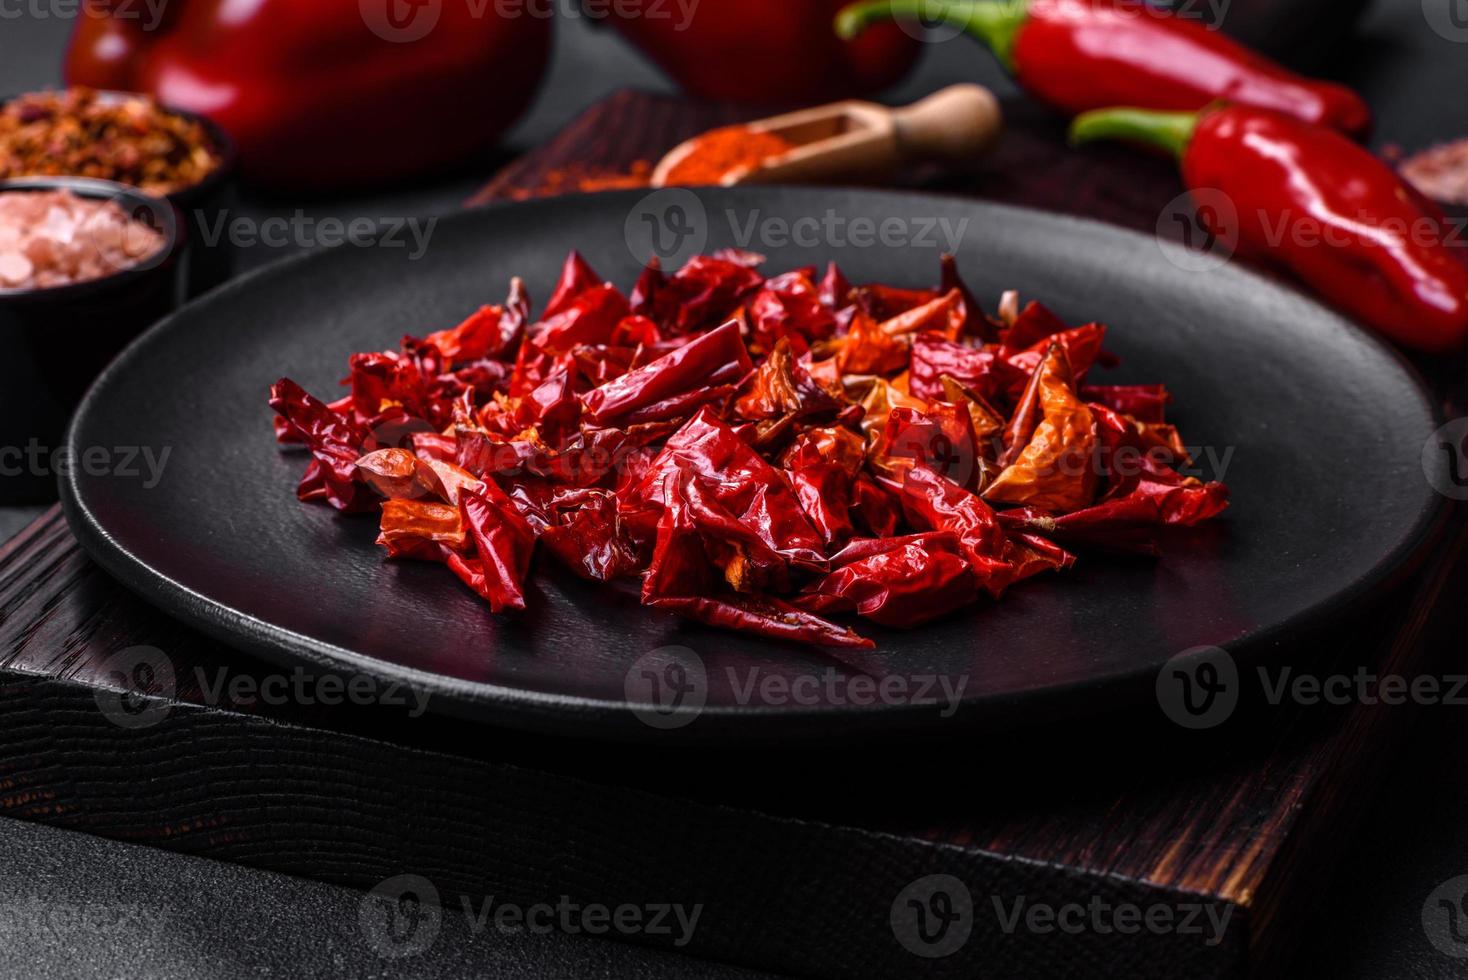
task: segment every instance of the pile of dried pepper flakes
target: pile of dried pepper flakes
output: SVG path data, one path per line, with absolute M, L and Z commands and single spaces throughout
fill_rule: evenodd
M 537 547 L 587 580 L 639 586 L 643 603 L 705 623 L 818 646 L 871 647 L 873 642 L 827 617 L 852 613 L 891 627 L 913 627 L 1076 561 L 1072 549 L 1155 553 L 1162 528 L 1206 521 L 1227 507 L 1227 489 L 1180 474 L 1187 454 L 1163 413 L 1171 398 L 1163 385 L 1093 385 L 1090 370 L 1110 361 L 1100 323 L 1070 327 L 1042 305 L 1005 294 L 995 317 L 986 316 L 948 256 L 934 290 L 851 284 L 835 265 L 764 276 L 762 255 L 730 250 L 695 258 L 671 275 L 651 264 L 627 296 L 573 252 L 538 320 L 518 278 L 504 304 L 484 307 L 454 328 L 403 340 L 399 350 L 353 355 L 344 398 L 325 404 L 284 378 L 270 390 L 279 441 L 307 446 L 313 458 L 298 488 L 299 499 L 380 514 L 380 542 L 390 558 L 442 562 L 496 612 L 525 608 L 527 575 Z

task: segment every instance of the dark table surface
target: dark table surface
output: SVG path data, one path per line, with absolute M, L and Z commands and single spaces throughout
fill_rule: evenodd
M 0 861 L 12 872 L 0 882 L 0 975 L 46 977 L 107 976 L 191 977 L 296 975 L 570 977 L 734 977 L 754 974 L 655 951 L 582 937 L 475 936 L 459 915 L 446 915 L 442 936 L 426 956 L 402 963 L 381 960 L 360 940 L 361 895 L 347 889 L 0 819 Z M 1423 905 L 1437 885 L 1468 871 L 1468 708 L 1439 706 L 1421 709 L 1413 736 L 1375 797 L 1351 856 L 1316 900 L 1315 923 L 1304 940 L 1298 975 L 1350 978 L 1418 978 L 1468 975 L 1468 960 L 1452 959 L 1429 944 L 1420 922 Z M 1379 114 L 1376 146 L 1398 145 L 1410 152 L 1442 139 L 1468 135 L 1468 35 L 1454 43 L 1430 30 L 1418 0 L 1375 0 L 1353 44 L 1335 53 L 1328 70 L 1363 90 Z M 564 22 L 559 32 L 554 69 L 530 115 L 511 134 L 503 159 L 550 136 L 575 114 L 617 87 L 667 89 L 667 84 L 633 52 L 584 22 Z M 452 212 L 488 177 L 492 163 L 481 168 L 375 197 L 305 201 L 245 199 L 240 210 L 246 218 L 279 215 L 407 217 Z M 53 85 L 70 20 L 55 14 L 64 5 L 28 5 L 20 16 L 0 20 L 0 93 Z M 891 98 L 910 99 L 954 81 L 977 80 L 1004 92 L 1012 90 L 975 46 L 956 41 L 931 46 L 920 69 Z M 0 541 L 41 512 L 35 508 L 0 508 Z M 272 261 L 297 248 L 293 246 L 247 250 L 245 266 Z

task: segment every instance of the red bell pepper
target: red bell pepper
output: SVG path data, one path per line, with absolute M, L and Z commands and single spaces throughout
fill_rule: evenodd
M 920 42 L 891 25 L 848 43 L 832 36 L 830 22 L 845 0 L 803 0 L 799 3 L 784 3 L 779 0 L 742 0 L 692 4 L 684 3 L 668 3 L 669 16 L 649 17 L 646 5 L 632 4 L 626 13 L 612 18 L 614 26 L 691 95 L 703 99 L 761 104 L 802 103 L 878 92 L 900 80 L 915 61 Z
M 840 37 L 858 36 L 871 23 L 891 17 L 939 20 L 983 40 L 1031 96 L 1070 115 L 1107 106 L 1129 105 L 1168 110 L 1197 110 L 1219 99 L 1271 109 L 1361 137 L 1370 130 L 1372 114 L 1362 98 L 1342 85 L 1300 77 L 1196 20 L 1127 0 L 956 0 L 945 4 L 928 0 L 864 0 L 841 11 L 836 24 Z
M 1443 211 L 1416 191 L 1375 155 L 1335 132 L 1276 113 L 1243 106 L 1223 106 L 1200 113 L 1161 113 L 1130 109 L 1101 110 L 1078 118 L 1071 129 L 1074 142 L 1117 137 L 1157 146 L 1178 156 L 1187 188 L 1224 194 L 1237 213 L 1237 228 L 1225 209 L 1200 207 L 1198 217 L 1208 231 L 1243 255 L 1284 267 L 1338 307 L 1407 346 L 1430 352 L 1453 352 L 1468 346 L 1468 260 L 1454 247 Z
M 172 0 L 159 24 L 136 16 L 136 4 L 122 0 L 96 0 L 76 25 L 64 67 L 68 84 L 151 93 L 167 104 L 206 115 L 225 129 L 238 144 L 242 169 L 249 178 L 281 187 L 335 188 L 378 183 L 452 165 L 492 145 L 529 104 L 547 63 L 552 28 L 550 18 L 527 14 L 514 18 L 496 16 L 494 6 L 454 3 L 410 6 L 411 18 L 401 25 L 390 19 L 395 0 L 259 0 L 243 4 L 226 0 Z M 419 25 L 437 19 L 421 38 Z

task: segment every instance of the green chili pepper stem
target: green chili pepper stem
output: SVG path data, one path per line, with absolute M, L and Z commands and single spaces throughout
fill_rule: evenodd
M 1008 70 L 1014 71 L 1013 50 L 1018 32 L 1028 18 L 1030 0 L 862 0 L 842 9 L 835 18 L 835 32 L 845 40 L 852 40 L 874 23 L 891 19 L 912 20 L 931 24 L 937 22 L 957 27 L 985 43 Z
M 1081 114 L 1074 119 L 1069 130 L 1069 140 L 1073 146 L 1101 139 L 1120 139 L 1138 142 L 1163 149 L 1181 159 L 1191 139 L 1201 114 L 1194 112 L 1167 112 L 1124 107 L 1095 110 Z

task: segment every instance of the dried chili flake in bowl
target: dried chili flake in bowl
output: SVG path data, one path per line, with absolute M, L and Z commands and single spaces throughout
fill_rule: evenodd
M 23 94 L 0 106 L 0 180 L 28 176 L 74 176 L 102 179 L 133 186 L 153 195 L 168 195 L 201 183 L 223 165 L 223 157 L 202 121 L 168 110 L 147 96 L 97 92 L 83 88 Z
M 87 199 L 67 190 L 0 190 L 0 291 L 48 288 L 95 280 L 141 264 L 158 255 L 166 245 L 165 235 L 135 218 L 114 201 Z
M 538 320 L 518 279 L 504 303 L 480 309 L 456 326 L 349 359 L 348 395 L 328 404 L 284 378 L 270 389 L 279 442 L 306 446 L 312 458 L 296 494 L 347 511 L 377 512 L 387 557 L 441 563 L 498 612 L 526 608 L 525 577 L 537 551 L 592 581 L 634 583 L 644 604 L 705 623 L 818 646 L 870 647 L 872 642 L 829 616 L 857 615 L 888 627 L 915 627 L 1077 561 L 1071 549 L 1155 553 L 1163 529 L 1206 522 L 1227 508 L 1227 488 L 1186 476 L 1181 438 L 1164 417 L 1170 396 L 1162 385 L 1097 385 L 1091 369 L 1111 363 L 1100 323 L 1070 326 L 1043 306 L 1006 294 L 994 319 L 984 314 L 948 256 L 934 290 L 851 284 L 835 265 L 764 276 L 758 254 L 730 250 L 694 258 L 674 274 L 650 265 L 629 295 L 603 280 L 574 252 Z

